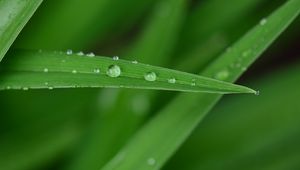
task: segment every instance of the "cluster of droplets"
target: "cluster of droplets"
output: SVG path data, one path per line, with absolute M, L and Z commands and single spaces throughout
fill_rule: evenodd
M 93 57 L 96 55 L 92 52 L 85 54 L 84 52 L 80 51 L 81 52 L 77 52 L 76 55 L 81 56 Z M 66 52 L 67 55 L 73 55 L 74 54 L 73 51 L 74 50 L 68 49 Z

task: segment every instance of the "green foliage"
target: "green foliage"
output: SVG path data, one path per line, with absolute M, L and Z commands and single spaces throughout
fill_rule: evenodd
M 296 42 L 299 31 L 299 22 L 295 22 L 281 39 L 268 49 L 262 60 L 257 60 L 263 53 L 299 14 L 300 0 L 276 0 L 271 3 L 266 0 L 234 0 L 230 3 L 220 0 L 187 1 L 183 0 L 100 0 L 96 2 L 89 0 L 54 0 L 50 1 L 2 0 L 0 4 L 0 58 L 6 57 L 0 62 L 0 169 L 9 170 L 44 169 L 78 170 L 87 169 L 202 169 L 299 169 L 299 149 L 295 149 L 299 143 L 297 91 L 299 63 L 290 68 L 289 59 L 276 58 L 276 56 L 298 56 Z M 225 93 L 257 93 L 249 88 L 233 84 L 246 70 L 247 74 L 239 82 L 255 87 L 261 91 L 262 95 L 227 95 L 220 105 L 214 106 Z M 276 60 L 286 67 L 275 72 Z M 271 71 L 266 76 L 256 77 L 267 70 Z M 255 60 L 257 65 L 248 69 Z M 200 75 L 188 73 L 198 71 Z M 201 121 L 211 111 L 206 120 Z M 176 91 L 186 92 L 178 95 Z M 117 55 L 121 57 L 103 57 Z M 198 126 L 197 131 L 192 132 Z

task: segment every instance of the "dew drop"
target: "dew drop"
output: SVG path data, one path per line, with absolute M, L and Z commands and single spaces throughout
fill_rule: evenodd
M 51 86 L 48 87 L 49 90 L 53 90 L 53 87 Z
M 73 52 L 71 49 L 68 49 L 66 53 L 68 54 L 66 55 L 70 55 L 74 53 Z
M 46 73 L 49 71 L 48 68 L 44 68 L 43 72 L 44 71 Z
M 7 91 L 8 90 L 11 89 L 11 86 L 6 86 Z
M 90 57 L 94 57 L 95 55 L 95 54 L 91 52 L 92 53 L 88 53 L 86 56 Z
M 28 90 L 30 89 L 27 87 L 24 87 L 21 89 L 25 91 Z
M 76 54 L 79 56 L 83 56 L 85 54 L 81 51 Z
M 262 26 L 266 24 L 267 23 L 267 19 L 263 18 L 264 19 L 261 19 L 259 24 Z
M 139 62 L 135 60 L 131 62 L 134 64 L 137 64 Z
M 228 78 L 229 74 L 228 70 L 223 70 L 219 72 L 215 75 L 215 77 L 216 79 L 221 80 L 226 80 Z
M 191 86 L 196 86 L 196 84 L 197 83 L 193 82 L 192 81 Z
M 175 82 L 176 84 L 176 79 L 174 78 L 170 78 L 172 79 L 168 79 L 168 83 L 174 84 Z
M 144 79 L 147 81 L 155 81 L 157 77 L 156 75 L 157 74 L 153 72 L 149 72 L 144 75 Z
M 152 166 L 155 165 L 156 161 L 154 158 L 150 158 L 147 160 L 147 164 Z
M 75 74 L 77 73 L 77 70 L 72 70 L 72 73 Z
M 44 83 L 47 87 L 49 83 L 47 82 Z
M 112 59 L 116 61 L 120 59 L 119 58 L 118 56 L 113 56 L 113 58 Z
M 121 74 L 121 70 L 119 66 L 117 65 L 110 65 L 108 68 L 108 69 L 106 73 L 109 77 L 119 77 Z
M 98 73 L 96 74 L 100 73 L 100 69 L 99 68 L 95 68 L 94 71 L 94 73 Z
M 256 95 L 260 95 L 260 91 L 256 91 L 255 94 Z

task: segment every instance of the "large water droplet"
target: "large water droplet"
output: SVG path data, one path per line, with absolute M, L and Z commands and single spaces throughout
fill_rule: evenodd
M 108 67 L 107 74 L 108 76 L 113 77 L 119 77 L 121 74 L 121 70 L 119 66 L 117 65 L 111 65 Z
M 176 83 L 176 79 L 174 78 L 170 78 L 172 79 L 168 79 L 168 83 L 172 83 L 172 84 Z
M 117 56 L 113 56 L 113 60 L 116 60 L 114 61 L 119 60 L 119 57 Z
M 70 49 L 68 49 L 66 53 L 68 55 L 70 55 L 74 52 Z
M 229 75 L 229 71 L 226 69 L 225 70 L 219 71 L 215 76 L 216 79 L 221 80 L 226 80 L 227 79 Z
M 267 23 L 267 19 L 263 18 L 264 19 L 261 19 L 259 24 L 262 26 L 266 24 Z
M 149 72 L 144 75 L 144 79 L 147 81 L 155 81 L 157 77 L 156 75 L 157 74 L 153 72 Z
M 154 158 L 150 158 L 147 160 L 147 164 L 152 166 L 155 165 L 156 161 Z

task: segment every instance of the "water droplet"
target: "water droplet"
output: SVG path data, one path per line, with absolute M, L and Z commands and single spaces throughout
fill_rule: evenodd
M 91 52 L 92 53 L 88 53 L 86 56 L 90 57 L 94 57 L 95 55 L 95 54 Z
M 98 73 L 96 74 L 100 73 L 100 69 L 99 68 L 95 68 L 94 71 L 94 73 Z
M 8 90 L 11 89 L 11 86 L 6 86 L 7 91 Z
M 215 78 L 219 80 L 226 80 L 228 78 L 229 74 L 229 73 L 227 69 L 226 69 L 224 70 L 223 70 L 219 72 L 215 75 Z
M 49 83 L 47 82 L 43 83 L 47 86 Z
M 256 91 L 255 94 L 256 95 L 260 95 L 260 91 Z
M 193 82 L 192 81 L 191 86 L 196 86 L 196 84 L 197 83 Z
M 267 23 L 267 19 L 263 18 L 264 19 L 261 19 L 259 24 L 262 26 L 266 24 Z
M 121 74 L 121 70 L 119 66 L 117 65 L 110 65 L 108 68 L 108 69 L 106 73 L 109 77 L 119 77 Z
M 117 60 L 119 60 L 119 57 L 117 56 L 113 56 L 113 58 L 112 59 L 116 61 Z
M 53 90 L 53 87 L 52 86 L 48 86 L 49 91 L 50 90 Z
M 72 73 L 75 74 L 77 73 L 77 70 L 72 70 Z
M 248 56 L 251 52 L 250 50 L 246 50 L 248 51 L 244 51 L 242 54 L 242 58 L 243 56 L 244 58 Z
M 70 55 L 74 52 L 70 49 L 68 49 L 66 53 L 68 54 L 66 55 Z
M 44 72 L 47 73 L 48 72 L 48 68 L 44 68 Z
M 147 160 L 147 164 L 152 166 L 155 165 L 156 161 L 154 158 L 150 158 Z
M 247 67 L 242 67 L 241 69 L 242 71 L 246 71 L 247 69 Z
M 147 81 L 155 81 L 157 77 L 156 75 L 157 74 L 153 72 L 149 72 L 144 75 L 144 79 Z
M 139 62 L 135 60 L 131 62 L 134 64 L 137 64 Z
M 77 55 L 82 56 L 85 54 L 81 51 L 77 53 Z
M 174 78 L 170 78 L 172 79 L 168 79 L 168 83 L 172 83 L 172 84 L 176 83 L 176 79 Z
M 30 89 L 27 87 L 23 87 L 22 90 L 26 90 L 25 91 Z

